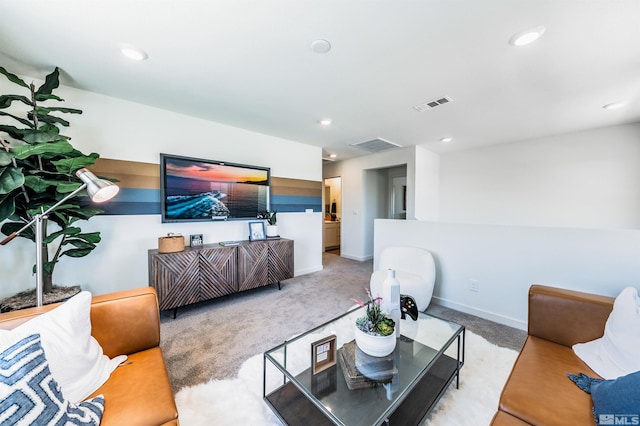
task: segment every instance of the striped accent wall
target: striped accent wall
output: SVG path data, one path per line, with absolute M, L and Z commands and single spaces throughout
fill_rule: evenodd
M 322 190 L 323 186 L 321 181 L 314 181 L 272 177 L 270 190 L 271 192 L 271 210 L 281 212 L 304 212 L 308 209 L 313 209 L 314 212 L 322 212 Z
M 131 215 L 160 214 L 160 165 L 156 164 L 100 158 L 89 168 L 96 176 L 118 179 L 117 185 L 121 188 L 118 194 L 112 201 L 100 205 L 106 215 Z
M 99 158 L 89 169 L 98 176 L 117 179 L 120 191 L 116 198 L 107 203 L 99 205 L 107 215 L 129 215 L 160 214 L 160 168 L 158 164 Z M 322 181 L 314 181 L 284 178 L 271 176 L 271 210 L 281 212 L 304 212 L 308 209 L 313 209 L 314 212 L 322 212 Z

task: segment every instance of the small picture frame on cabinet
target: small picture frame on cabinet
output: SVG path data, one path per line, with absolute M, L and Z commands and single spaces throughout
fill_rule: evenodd
M 190 237 L 190 247 L 195 248 L 201 247 L 203 244 L 203 234 L 191 234 Z
M 251 241 L 266 240 L 265 229 L 264 222 L 253 221 L 255 222 L 249 222 L 249 240 Z

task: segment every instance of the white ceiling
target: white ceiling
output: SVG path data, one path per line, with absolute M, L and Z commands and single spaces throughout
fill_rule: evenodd
M 338 153 L 338 159 L 368 154 L 349 145 L 379 137 L 403 146 L 421 145 L 438 153 L 534 138 L 584 129 L 640 121 L 640 0 L 123 0 L 1 0 L 0 5 L 0 63 L 13 73 L 41 78 L 58 65 L 63 71 L 63 84 L 322 147 L 326 153 Z M 546 26 L 546 34 L 533 44 L 518 49 L 507 42 L 514 33 L 538 25 Z M 134 63 L 121 55 L 118 46 L 125 42 L 147 51 L 149 60 Z M 411 107 L 447 95 L 454 102 L 420 113 Z M 330 41 L 332 50 L 324 54 L 315 53 L 309 45 L 318 38 Z M 630 105 L 622 110 L 603 110 L 603 104 L 624 100 Z M 318 123 L 321 118 L 332 118 L 333 124 L 325 128 Z M 455 141 L 444 145 L 439 138 L 452 135 Z

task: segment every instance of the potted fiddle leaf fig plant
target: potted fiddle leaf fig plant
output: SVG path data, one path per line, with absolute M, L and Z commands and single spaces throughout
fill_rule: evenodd
M 96 152 L 86 155 L 71 146 L 70 138 L 60 132 L 60 127 L 68 127 L 70 123 L 58 114 L 81 114 L 82 110 L 48 105 L 53 102 L 59 103 L 65 101 L 52 92 L 59 87 L 59 71 L 57 67 L 48 75 L 40 87 L 27 83 L 1 66 L 0 73 L 27 94 L 0 94 L 0 222 L 4 222 L 1 228 L 2 233 L 9 236 L 31 221 L 34 215 L 43 212 L 82 185 L 74 173 L 79 169 L 92 165 L 99 156 Z M 47 304 L 47 293 L 54 291 L 53 274 L 56 265 L 63 256 L 75 258 L 87 256 L 101 240 L 100 232 L 82 232 L 78 221 L 87 220 L 103 210 L 86 202 L 86 191 L 81 191 L 78 195 L 69 199 L 48 215 L 43 227 L 43 292 Z M 18 235 L 36 242 L 33 228 L 28 228 Z

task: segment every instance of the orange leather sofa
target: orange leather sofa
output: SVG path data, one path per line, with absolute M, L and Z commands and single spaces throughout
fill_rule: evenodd
M 575 374 L 582 372 L 593 377 L 600 377 L 575 355 L 572 349 L 573 344 L 590 341 L 603 336 L 605 324 L 613 308 L 614 298 L 540 285 L 532 285 L 529 292 L 528 336 L 502 392 L 498 410 L 494 416 L 491 424 L 495 426 L 514 425 L 595 425 L 591 396 L 580 389 L 567 377 L 567 372 Z
M 97 296 L 92 299 L 91 313 L 92 335 L 101 345 L 105 354 L 110 357 L 124 354 L 128 355 L 128 359 L 113 372 L 110 377 L 91 397 L 102 393 L 105 398 L 105 408 L 101 426 L 120 426 L 179 425 L 177 409 L 162 352 L 159 346 L 160 340 L 160 326 L 158 304 L 155 290 L 150 287 L 138 289 Z M 12 329 L 34 317 L 50 310 L 60 304 L 53 304 L 0 314 L 0 329 Z

